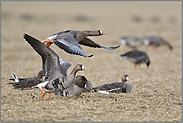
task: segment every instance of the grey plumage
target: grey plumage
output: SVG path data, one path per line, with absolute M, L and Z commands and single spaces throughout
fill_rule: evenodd
M 120 58 L 126 59 L 134 63 L 135 65 L 135 69 L 136 67 L 137 63 L 139 65 L 143 63 L 147 63 L 146 64 L 148 68 L 150 64 L 150 60 L 148 56 L 145 52 L 137 50 L 134 50 L 130 51 L 124 54 L 120 55 Z
M 48 94 L 51 92 L 61 91 L 69 87 L 69 85 L 73 83 L 75 78 L 76 73 L 81 70 L 86 70 L 83 65 L 79 64 L 76 65 L 69 76 L 67 76 L 64 74 L 62 74 L 59 58 L 57 54 L 50 48 L 46 45 L 34 38 L 26 34 L 24 34 L 24 37 L 25 39 L 32 47 L 42 58 L 43 68 L 43 73 L 45 76 L 45 81 L 37 85 L 36 86 L 43 90 L 43 94 L 42 97 L 44 97 L 45 91 L 49 93 Z M 50 96 L 46 97 L 49 98 L 49 97 Z
M 114 47 L 105 47 L 98 44 L 91 40 L 92 39 L 87 38 L 87 36 L 99 36 L 105 34 L 105 33 L 100 30 L 90 31 L 77 31 L 71 30 L 67 30 L 65 31 L 61 31 L 63 32 L 56 33 L 50 36 L 45 40 L 41 41 L 44 43 L 50 42 L 51 41 L 55 44 L 60 48 L 68 53 L 82 56 L 87 57 L 82 48 L 80 45 L 80 44 L 83 45 L 96 48 L 102 48 L 106 49 L 111 50 L 118 48 L 120 46 Z M 90 57 L 93 55 L 89 55 L 91 56 L 87 56 Z
M 108 84 L 105 84 L 91 89 L 94 90 L 96 92 L 107 94 L 112 93 L 130 93 L 132 90 L 132 84 L 130 83 L 125 83 L 128 79 L 129 81 L 128 75 L 124 74 L 126 75 L 123 75 L 122 80 L 122 82 L 116 82 Z

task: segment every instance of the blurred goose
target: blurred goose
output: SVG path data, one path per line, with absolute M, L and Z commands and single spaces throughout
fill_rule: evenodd
M 167 45 L 171 51 L 173 48 L 168 42 L 161 37 L 157 35 L 153 35 L 155 36 L 144 36 L 143 39 L 144 41 L 143 42 L 146 46 L 150 47 L 149 46 L 153 49 L 155 50 L 157 46 L 158 47 L 163 45 Z
M 105 84 L 91 89 L 94 90 L 95 92 L 104 93 L 102 94 L 117 93 L 130 93 L 132 90 L 132 84 L 130 83 L 124 83 L 129 80 L 129 79 L 128 75 L 124 74 L 122 78 L 122 82 L 116 82 L 108 84 Z
M 64 31 L 61 32 L 57 33 L 56 33 L 50 36 L 44 40 L 42 42 L 49 46 L 54 43 L 55 44 L 60 48 L 68 53 L 82 56 L 87 57 L 86 55 L 82 49 L 82 46 L 81 48 L 80 44 L 83 45 L 96 48 L 102 48 L 110 50 L 113 50 L 119 47 L 120 46 L 114 47 L 105 47 L 98 44 L 91 40 L 92 39 L 87 38 L 87 36 L 99 36 L 105 34 L 105 32 L 100 31 L 102 30 L 88 31 L 81 31 L 68 30 Z M 94 55 L 90 55 L 89 57 L 93 56 Z
M 126 59 L 134 63 L 135 67 L 136 70 L 136 66 L 139 65 L 140 67 L 140 64 L 145 63 L 146 63 L 146 64 L 148 68 L 150 64 L 150 60 L 148 56 L 145 52 L 137 50 L 133 50 L 124 54 L 120 55 L 120 58 Z
M 87 80 L 84 76 L 78 75 L 80 76 L 77 76 L 73 84 L 69 86 L 70 87 L 62 91 L 60 91 L 60 95 L 63 96 L 67 97 L 70 96 L 76 96 L 80 94 L 84 91 L 88 91 L 87 90 L 89 91 L 87 85 Z
M 13 80 L 16 82 L 10 83 L 8 84 L 13 84 L 13 86 L 15 89 L 19 88 L 23 90 L 24 89 L 31 89 L 32 87 L 37 85 L 38 84 L 43 82 L 44 80 L 43 75 L 44 77 L 43 72 L 43 70 L 42 70 L 38 73 L 37 77 L 23 78 L 19 78 L 12 73 L 12 75 L 14 79 L 10 79 L 8 80 Z M 59 58 L 61 71 L 64 75 L 66 73 L 65 70 L 66 72 L 71 65 L 68 61 L 65 60 L 60 58 L 60 60 Z
M 31 88 L 38 87 L 43 91 L 42 97 L 42 99 L 47 91 L 48 94 L 47 99 L 49 99 L 49 96 L 50 92 L 56 92 L 61 91 L 67 89 L 70 85 L 74 83 L 74 80 L 77 72 L 82 70 L 86 70 L 84 66 L 80 64 L 77 64 L 72 71 L 68 77 L 67 75 L 67 71 L 63 71 L 61 70 L 59 58 L 57 54 L 50 48 L 46 45 L 34 38 L 26 34 L 24 34 L 24 38 L 32 47 L 42 58 L 43 68 L 43 75 L 45 75 L 45 81 Z
M 125 45 L 131 48 L 136 48 L 143 44 L 143 40 L 140 38 L 136 36 L 128 36 L 124 37 L 121 37 L 119 41 L 121 42 L 121 44 Z
M 42 82 L 43 82 L 43 70 L 42 70 L 38 73 L 37 77 L 23 78 L 19 78 L 15 75 L 12 73 L 12 75 L 14 79 L 10 79 L 8 80 L 13 80 L 16 82 L 10 83 L 8 84 L 13 84 L 13 86 L 15 89 L 19 88 L 23 90 L 24 89 L 26 89 L 31 88 L 31 87 L 36 85 Z

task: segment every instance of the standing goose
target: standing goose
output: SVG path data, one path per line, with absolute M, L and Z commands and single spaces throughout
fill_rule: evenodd
M 83 93 L 81 92 L 85 91 L 89 89 L 87 86 L 87 81 L 85 77 L 80 75 L 78 75 L 75 80 L 73 84 L 69 86 L 70 87 L 62 91 L 60 91 L 60 95 L 63 96 L 67 97 L 70 96 L 78 96 L 76 95 Z
M 61 91 L 68 88 L 74 81 L 75 77 L 77 72 L 82 70 L 86 70 L 83 65 L 79 64 L 77 64 L 70 74 L 71 75 L 67 76 L 67 71 L 62 71 L 61 68 L 59 58 L 57 54 L 50 48 L 46 45 L 34 38 L 26 34 L 24 34 L 24 38 L 33 48 L 42 58 L 43 68 L 43 75 L 45 75 L 45 81 L 31 88 L 38 87 L 43 90 L 42 99 L 47 91 L 48 93 L 47 99 L 49 99 L 49 96 L 50 92 L 56 92 Z
M 12 75 L 14 79 L 10 79 L 8 80 L 13 80 L 16 82 L 10 83 L 8 84 L 13 84 L 13 86 L 15 89 L 19 88 L 23 90 L 24 89 L 26 89 L 31 88 L 31 87 L 43 82 L 43 70 L 41 70 L 37 75 L 37 77 L 23 78 L 19 78 L 12 73 Z
M 120 55 L 120 58 L 126 59 L 134 63 L 135 67 L 136 70 L 136 66 L 139 65 L 140 67 L 140 64 L 145 63 L 146 63 L 146 64 L 148 68 L 150 64 L 150 60 L 148 56 L 145 52 L 137 50 L 133 50 L 124 54 Z
M 150 47 L 149 46 L 153 49 L 155 50 L 157 46 L 158 47 L 163 45 L 167 45 L 171 51 L 173 48 L 168 42 L 161 37 L 157 35 L 153 35 L 155 36 L 144 36 L 143 39 L 144 41 L 143 42 L 146 46 Z
M 19 88 L 23 90 L 24 89 L 31 89 L 32 87 L 37 85 L 38 84 L 43 82 L 44 80 L 43 75 L 44 77 L 43 72 L 43 70 L 42 70 L 38 73 L 37 77 L 23 78 L 19 78 L 12 73 L 12 75 L 14 79 L 10 79 L 8 80 L 13 80 L 16 82 L 10 83 L 8 84 L 13 84 L 13 86 L 15 89 Z M 59 60 L 60 62 L 60 66 L 62 74 L 65 74 L 68 69 L 71 65 L 68 61 L 65 60 L 60 58 Z
M 129 80 L 129 79 L 128 75 L 124 74 L 122 78 L 122 82 L 116 82 L 108 84 L 105 84 L 91 89 L 94 90 L 95 92 L 104 93 L 102 94 L 117 93 L 130 93 L 132 90 L 132 84 L 130 83 L 124 83 Z
M 121 44 L 122 44 L 134 49 L 138 47 L 143 44 L 143 40 L 140 38 L 136 36 L 127 36 L 125 37 L 121 37 L 120 40 Z
M 99 36 L 105 34 L 105 32 L 100 31 L 102 30 L 90 31 L 81 31 L 68 30 L 64 31 L 61 32 L 57 33 L 56 33 L 50 36 L 44 40 L 42 42 L 49 46 L 54 43 L 55 44 L 60 48 L 68 53 L 82 56 L 86 57 L 90 57 L 94 55 L 86 56 L 86 55 L 82 49 L 82 46 L 81 48 L 80 44 L 83 45 L 96 48 L 102 48 L 106 49 L 111 50 L 118 48 L 120 46 L 114 47 L 105 47 L 98 44 L 91 40 L 92 39 L 87 38 L 87 36 Z

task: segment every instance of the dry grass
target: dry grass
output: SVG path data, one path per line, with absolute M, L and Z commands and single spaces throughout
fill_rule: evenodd
M 1 105 L 1 121 L 5 122 L 9 121 L 48 122 L 75 121 L 73 122 L 116 121 L 125 122 L 142 121 L 147 122 L 151 121 L 168 122 L 182 122 L 182 114 L 182 77 L 181 40 L 181 2 L 93 2 L 95 1 L 87 2 L 6 2 L 2 2 L 1 39 L 1 52 Z M 85 76 L 96 86 L 107 83 L 119 81 L 124 73 L 128 74 L 131 80 L 130 81 L 133 85 L 133 89 L 131 93 L 127 94 L 111 94 L 107 95 L 95 93 L 85 93 L 76 97 L 62 97 L 51 94 L 49 100 L 41 99 L 41 90 L 37 89 L 29 90 L 19 90 L 13 89 L 11 85 L 8 85 L 12 72 L 19 77 L 34 77 L 41 68 L 42 62 L 40 57 L 22 37 L 25 32 L 41 40 L 45 39 L 49 35 L 66 29 L 83 30 L 93 30 L 100 29 L 106 32 L 105 36 L 97 37 L 92 37 L 93 40 L 102 45 L 107 46 L 114 46 L 119 45 L 118 39 L 122 36 L 131 35 L 135 35 L 140 36 L 157 34 L 168 40 L 173 46 L 173 52 L 166 47 L 161 47 L 154 51 L 147 52 L 151 60 L 150 70 L 146 70 L 146 65 L 142 65 L 140 69 L 135 70 L 133 64 L 125 60 L 118 59 L 119 55 L 125 52 L 125 47 L 123 46 L 116 50 L 110 51 L 103 49 L 96 49 L 82 46 L 86 54 L 94 54 L 93 58 L 85 58 L 78 56 L 67 54 L 55 46 L 51 46 L 60 57 L 69 61 L 72 65 L 68 72 L 78 63 L 82 63 L 87 69 L 87 71 L 77 73 Z M 158 23 L 154 23 L 149 20 L 152 16 L 159 17 Z M 143 19 L 138 23 L 132 19 L 137 16 Z M 174 23 L 169 23 L 168 18 L 174 16 Z M 143 45 L 140 49 L 146 51 Z

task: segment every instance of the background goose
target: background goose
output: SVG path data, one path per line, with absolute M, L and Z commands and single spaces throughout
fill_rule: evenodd
M 140 67 L 140 64 L 145 63 L 146 63 L 146 64 L 148 68 L 150 64 L 150 60 L 148 56 L 145 52 L 137 50 L 133 50 L 124 54 L 120 55 L 120 58 L 126 59 L 134 63 L 135 67 L 136 70 L 136 66 L 139 65 Z
M 169 43 L 160 36 L 156 35 L 153 36 L 144 36 L 143 39 L 145 41 L 143 41 L 145 45 L 149 47 L 149 46 L 153 49 L 155 50 L 157 46 L 158 47 L 163 45 L 167 45 L 171 51 L 173 48 Z
M 130 83 L 124 83 L 129 80 L 129 79 L 128 75 L 124 74 L 122 78 L 122 82 L 116 82 L 108 84 L 105 84 L 91 89 L 94 90 L 95 92 L 104 93 L 102 94 L 117 93 L 130 93 L 132 90 L 132 84 Z
M 81 48 L 80 44 L 83 45 L 96 48 L 102 48 L 106 49 L 111 50 L 118 48 L 120 46 L 114 47 L 105 47 L 98 44 L 91 40 L 92 39 L 87 38 L 87 36 L 99 36 L 105 34 L 105 32 L 100 31 L 102 30 L 90 31 L 81 31 L 67 30 L 65 31 L 61 31 L 63 32 L 56 33 L 50 36 L 44 40 L 42 42 L 49 46 L 54 43 L 55 44 L 60 48 L 67 52 L 68 53 L 82 56 L 87 57 L 86 55 L 82 49 L 82 46 Z M 93 56 L 94 55 L 90 55 L 89 57 Z
M 82 93 L 83 91 L 88 92 L 89 90 L 88 91 L 89 88 L 87 86 L 87 82 L 88 82 L 86 78 L 84 76 L 78 75 L 75 80 L 73 84 L 69 86 L 70 87 L 60 92 L 61 97 L 62 96 L 67 96 L 65 97 L 72 96 L 77 96 L 77 95 Z
M 136 48 L 142 45 L 143 44 L 143 40 L 140 38 L 136 36 L 128 36 L 124 37 L 121 37 L 119 41 L 120 41 L 120 43 L 131 48 Z
M 38 87 L 43 90 L 42 99 L 47 91 L 48 93 L 47 99 L 49 99 L 49 96 L 50 92 L 54 92 L 61 91 L 69 87 L 69 85 L 73 83 L 77 72 L 82 70 L 86 70 L 83 65 L 79 64 L 77 64 L 70 74 L 71 75 L 67 76 L 67 71 L 61 71 L 61 68 L 59 58 L 57 54 L 50 48 L 46 45 L 34 38 L 26 34 L 24 34 L 24 38 L 32 47 L 42 58 L 43 68 L 43 75 L 45 75 L 45 81 L 33 87 Z

